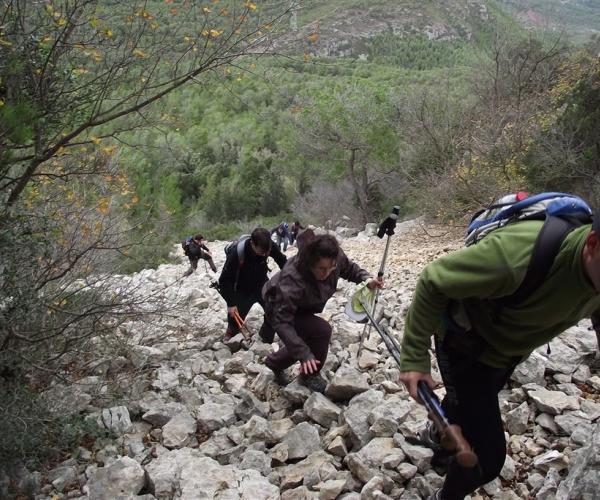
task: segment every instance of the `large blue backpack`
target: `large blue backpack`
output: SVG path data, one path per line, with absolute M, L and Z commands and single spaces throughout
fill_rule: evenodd
M 535 243 L 529 265 L 524 278 L 518 289 L 512 294 L 497 300 L 501 306 L 514 306 L 524 301 L 543 283 L 566 236 L 575 228 L 592 222 L 592 210 L 585 201 L 574 195 L 557 192 L 547 192 L 529 196 L 525 193 L 507 195 L 488 207 L 474 214 L 468 227 L 465 239 L 466 246 L 475 244 L 491 232 L 512 223 L 525 220 L 541 220 L 545 221 Z

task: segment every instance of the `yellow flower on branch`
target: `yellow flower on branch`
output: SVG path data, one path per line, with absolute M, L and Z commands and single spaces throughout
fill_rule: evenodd
M 257 9 L 257 5 L 254 3 L 250 1 L 246 1 L 244 4 L 244 6 L 248 9 L 253 11 Z
M 212 10 L 208 7 L 204 6 L 202 9 L 203 12 L 206 13 L 210 13 L 211 11 Z
M 104 215 L 106 215 L 110 212 L 109 208 L 110 198 L 106 197 L 100 199 L 100 201 L 98 205 L 98 211 Z

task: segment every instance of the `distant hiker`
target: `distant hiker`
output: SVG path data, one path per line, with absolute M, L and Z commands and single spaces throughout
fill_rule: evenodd
M 289 231 L 290 235 L 290 245 L 293 245 L 297 238 L 300 231 L 301 230 L 305 229 L 305 227 L 301 225 L 299 221 L 297 219 L 291 226 Z
M 197 268 L 199 259 L 206 260 L 214 273 L 217 269 L 212 258 L 212 255 L 204 243 L 204 238 L 202 234 L 196 234 L 198 235 L 188 237 L 182 242 L 182 246 L 184 253 L 188 258 L 190 263 L 190 268 L 184 273 L 184 277 L 190 276 Z
M 264 308 L 261 290 L 268 278 L 269 269 L 267 265 L 267 260 L 270 255 L 281 269 L 283 268 L 287 260 L 280 250 L 278 245 L 273 242 L 269 230 L 260 227 L 253 230 L 250 236 L 242 237 L 226 247 L 226 259 L 218 283 L 219 290 L 227 305 L 227 319 L 228 325 L 223 341 L 227 341 L 239 332 L 234 316 L 239 316 L 243 321 L 253 305 L 258 302 Z M 275 334 L 264 324 L 260 331 L 261 338 L 267 342 L 272 342 Z
M 600 213 L 592 222 L 573 228 L 559 241 L 548 271 L 541 282 L 515 305 L 509 298 L 516 295 L 529 272 L 529 268 L 539 262 L 537 248 L 547 224 L 539 220 L 526 220 L 498 226 L 478 243 L 444 256 L 425 267 L 420 276 L 405 323 L 401 357 L 401 380 L 413 398 L 418 401 L 417 382 L 423 379 L 432 389 L 435 383 L 431 377 L 429 351 L 433 333 L 436 355 L 446 390 L 442 406 L 451 424 L 457 424 L 479 458 L 479 466 L 471 469 L 460 467 L 453 461 L 449 462 L 443 487 L 430 498 L 449 500 L 461 499 L 498 477 L 506 459 L 506 444 L 497 394 L 509 379 L 517 364 L 526 359 L 532 352 L 584 318 L 597 315 L 600 309 Z M 438 433 L 428 424 L 420 439 L 435 451 L 434 460 L 443 454 Z M 540 244 L 539 248 L 546 249 L 552 245 Z
M 277 239 L 277 244 L 280 249 L 283 243 L 283 253 L 287 250 L 288 243 L 290 242 L 290 237 L 289 226 L 287 222 L 283 221 L 279 224 L 270 230 L 270 235 L 275 234 Z
M 323 393 L 326 383 L 319 373 L 327 357 L 332 329 L 331 325 L 315 314 L 322 312 L 327 302 L 335 292 L 339 277 L 357 283 L 369 280 L 367 285 L 370 289 L 383 287 L 382 279 L 372 279 L 369 273 L 350 260 L 341 249 L 335 237 L 328 235 L 315 236 L 312 230 L 308 229 L 299 236 L 299 253 L 290 259 L 287 265 L 263 286 L 263 296 L 265 304 L 265 319 L 283 341 L 284 347 L 268 355 L 264 363 L 275 373 L 277 383 L 284 385 L 289 382 L 285 373 L 288 367 L 299 361 L 301 373 L 300 382 L 315 391 Z

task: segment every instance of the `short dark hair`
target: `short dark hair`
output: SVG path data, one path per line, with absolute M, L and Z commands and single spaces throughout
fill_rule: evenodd
M 334 236 L 328 235 L 320 235 L 315 237 L 313 231 L 309 229 L 301 233 L 307 241 L 301 247 L 298 259 L 298 267 L 301 272 L 306 273 L 322 258 L 326 258 L 337 259 L 340 251 L 340 247 L 338 242 Z M 313 237 L 311 239 L 311 233 Z
M 203 240 L 204 238 L 205 237 L 201 234 L 198 234 L 193 237 L 194 240 Z
M 257 227 L 252 231 L 251 236 L 251 240 L 254 245 L 262 251 L 266 251 L 270 250 L 271 246 L 271 235 L 270 231 L 265 228 Z

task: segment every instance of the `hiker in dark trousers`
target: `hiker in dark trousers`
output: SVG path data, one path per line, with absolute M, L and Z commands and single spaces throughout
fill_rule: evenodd
M 199 259 L 206 260 L 214 273 L 217 269 L 212 258 L 212 255 L 204 243 L 204 238 L 202 234 L 197 234 L 196 236 L 187 238 L 182 242 L 182 246 L 184 253 L 188 258 L 190 263 L 190 268 L 184 273 L 184 277 L 190 276 L 197 268 Z
M 291 226 L 289 231 L 290 235 L 290 245 L 293 245 L 297 238 L 300 231 L 301 230 L 305 229 L 305 227 L 301 225 L 299 221 L 296 220 Z
M 227 341 L 240 331 L 233 316 L 237 313 L 243 320 L 253 305 L 258 302 L 264 308 L 261 290 L 268 278 L 269 269 L 267 265 L 267 260 L 270 255 L 280 268 L 283 268 L 286 262 L 286 257 L 272 240 L 269 230 L 257 227 L 245 241 L 241 250 L 243 258 L 242 265 L 235 247 L 227 256 L 218 282 L 219 290 L 227 305 L 227 321 L 228 325 L 223 341 Z M 264 324 L 259 333 L 264 342 L 272 342 L 275 334 Z
M 301 374 L 300 382 L 315 391 L 323 393 L 326 383 L 319 373 L 325 362 L 328 352 L 332 328 L 330 324 L 315 314 L 322 312 L 327 302 L 336 291 L 338 281 L 341 277 L 357 284 L 370 279 L 370 274 L 349 259 L 341 249 L 335 237 L 328 235 L 315 236 L 312 230 L 308 229 L 301 234 L 299 240 L 299 253 L 289 260 L 287 265 L 263 286 L 263 296 L 265 303 L 265 321 L 271 325 L 283 342 L 284 347 L 266 357 L 265 363 L 275 374 L 277 382 L 285 386 L 289 381 L 284 373 L 288 367 L 299 361 Z M 367 287 L 372 288 L 381 288 L 384 282 L 378 278 L 369 280 Z
M 455 462 L 449 462 L 444 485 L 431 498 L 447 500 L 462 499 L 483 485 L 498 477 L 506 458 L 506 444 L 497 394 L 509 379 L 516 365 L 528 357 L 534 349 L 547 343 L 566 329 L 600 311 L 600 217 L 597 213 L 593 226 L 587 224 L 574 229 L 565 237 L 545 279 L 518 307 L 501 305 L 493 301 L 513 294 L 524 279 L 543 222 L 531 220 L 509 224 L 493 231 L 478 243 L 442 257 L 425 267 L 420 276 L 406 320 L 401 353 L 401 380 L 413 398 L 418 401 L 417 382 L 421 379 L 434 388 L 430 372 L 429 347 L 434 333 L 435 351 L 446 390 L 442 405 L 451 423 L 458 425 L 479 458 L 479 466 L 471 469 L 461 467 Z M 441 453 L 438 434 L 430 424 L 421 435 L 422 442 L 434 449 L 434 459 Z
M 289 227 L 286 222 L 283 221 L 279 224 L 270 230 L 270 235 L 275 234 L 277 239 L 277 244 L 280 250 L 283 244 L 283 252 L 287 251 L 287 247 L 290 240 L 290 236 Z

